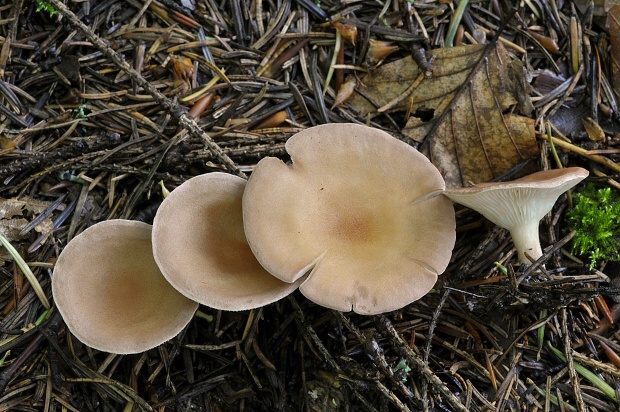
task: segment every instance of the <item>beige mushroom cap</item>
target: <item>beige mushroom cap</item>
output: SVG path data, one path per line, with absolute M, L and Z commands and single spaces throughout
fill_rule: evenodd
M 142 352 L 157 346 L 178 334 L 191 320 L 198 305 L 175 290 L 163 277 L 153 258 L 151 242 L 151 226 L 142 222 L 123 220 L 110 220 L 95 224 L 70 241 L 60 255 L 53 271 L 52 290 L 55 303 L 69 329 L 80 341 L 93 348 L 111 353 L 126 354 Z
M 585 169 L 578 167 L 571 167 L 537 172 L 519 179 L 507 182 L 482 183 L 472 187 L 448 189 L 443 193 L 454 201 L 477 211 L 495 224 L 510 231 L 521 263 L 530 264 L 523 252 L 527 252 L 533 259 L 538 259 L 542 254 L 538 232 L 539 221 L 551 210 L 558 197 L 588 176 L 589 172 Z
M 449 262 L 455 239 L 455 219 L 452 204 L 443 196 L 431 196 L 444 188 L 444 181 L 436 168 L 420 153 L 408 145 L 379 130 L 355 124 L 328 124 L 307 129 L 290 138 L 285 145 L 293 164 L 287 165 L 275 158 L 265 158 L 259 162 L 249 180 L 243 198 L 244 225 L 248 241 L 259 262 L 273 275 L 287 282 L 294 282 L 311 271 L 299 289 L 307 298 L 326 307 L 363 314 L 376 314 L 401 308 L 427 294 Z
M 252 253 L 244 234 L 242 210 L 242 195 L 247 182 L 242 178 L 224 173 L 210 173 L 190 179 L 171 192 L 161 205 L 155 217 L 153 228 L 153 254 L 166 279 L 184 295 L 202 304 L 218 309 L 235 311 L 256 308 L 274 302 L 291 293 L 298 287 L 297 283 L 286 283 L 272 276 L 262 268 Z

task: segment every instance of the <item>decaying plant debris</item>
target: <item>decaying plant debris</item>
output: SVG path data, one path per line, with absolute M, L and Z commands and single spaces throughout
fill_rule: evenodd
M 388 1 L 279 0 L 46 1 L 14 0 L 0 3 L 0 232 L 25 260 L 49 297 L 53 262 L 69 240 L 95 222 L 123 217 L 151 222 L 165 190 L 172 189 L 191 177 L 211 171 L 226 171 L 242 176 L 263 156 L 285 156 L 284 141 L 304 127 L 329 122 L 361 122 L 380 128 L 421 150 L 443 156 L 453 148 L 448 143 L 438 152 L 437 142 L 461 139 L 462 130 L 476 130 L 477 159 L 467 159 L 470 174 L 502 147 L 485 148 L 489 126 L 507 129 L 517 115 L 525 125 L 518 133 L 536 135 L 540 152 L 528 150 L 515 157 L 509 170 L 492 172 L 492 177 L 510 179 L 528 171 L 578 165 L 591 170 L 590 182 L 618 190 L 618 111 L 619 9 L 583 1 L 525 1 L 516 14 L 507 2 Z M 116 356 L 94 351 L 70 337 L 54 308 L 46 318 L 44 304 L 5 247 L 0 252 L 0 411 L 10 410 L 347 411 L 617 410 L 620 340 L 615 325 L 620 317 L 620 304 L 611 303 L 619 266 L 600 262 L 593 270 L 566 251 L 572 237 L 563 220 L 570 200 L 564 195 L 542 224 L 543 258 L 520 270 L 508 233 L 466 209 L 457 210 L 457 242 L 451 263 L 434 292 L 397 313 L 367 317 L 330 311 L 313 305 L 299 294 L 251 312 L 221 312 L 203 306 L 183 333 L 168 343 L 140 355 Z M 409 93 L 434 74 L 434 52 L 447 44 L 476 44 L 481 58 L 467 65 L 469 72 L 437 108 L 413 103 Z M 417 76 L 401 72 L 405 91 L 379 104 L 366 87 L 387 66 L 410 56 L 420 70 Z M 489 64 L 501 56 L 519 64 L 510 66 L 514 101 L 506 104 L 494 97 L 509 80 Z M 483 109 L 475 94 L 486 78 L 494 91 Z M 462 101 L 472 106 L 466 129 L 459 127 Z M 467 185 L 470 178 L 458 168 L 454 182 Z M 459 165 L 471 152 L 450 153 Z M 498 52 L 498 31 L 505 51 Z M 368 110 L 353 103 L 362 99 Z

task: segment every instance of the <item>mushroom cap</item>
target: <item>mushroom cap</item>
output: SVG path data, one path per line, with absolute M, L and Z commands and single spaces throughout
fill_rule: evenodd
M 588 176 L 589 172 L 585 169 L 578 167 L 571 167 L 537 172 L 516 180 L 507 182 L 499 182 L 481 183 L 472 187 L 448 189 L 443 193 L 454 201 L 477 211 L 496 225 L 510 230 L 518 226 L 540 221 L 551 209 L 560 195 L 574 186 Z
M 69 242 L 60 255 L 54 268 L 52 280 L 52 292 L 57 307 L 69 329 L 80 341 L 93 348 L 110 353 L 125 354 L 142 352 L 157 346 L 178 334 L 191 320 L 198 305 L 175 290 L 163 277 L 153 258 L 151 240 L 151 226 L 141 222 L 125 220 L 108 220 L 96 224 L 88 228 Z
M 429 160 L 412 147 L 377 129 L 354 124 L 328 124 L 307 129 L 291 137 L 285 145 L 293 163 L 288 165 L 275 158 L 264 158 L 256 166 L 248 182 L 243 198 L 244 223 L 247 239 L 259 262 L 273 275 L 287 282 L 295 282 L 311 271 L 299 290 L 311 301 L 333 309 L 368 314 L 375 314 L 398 309 L 420 298 L 430 290 L 449 262 L 455 239 L 455 219 L 452 204 L 443 196 L 432 197 L 445 187 L 443 178 Z
M 274 302 L 291 293 L 298 287 L 298 283 L 286 283 L 272 276 L 259 264 L 248 245 L 243 228 L 242 195 L 247 182 L 243 179 L 229 174 L 216 172 L 194 177 L 185 182 L 170 193 L 159 208 L 153 223 L 153 255 L 166 279 L 180 292 L 191 299 L 213 308 L 234 311 L 252 309 Z

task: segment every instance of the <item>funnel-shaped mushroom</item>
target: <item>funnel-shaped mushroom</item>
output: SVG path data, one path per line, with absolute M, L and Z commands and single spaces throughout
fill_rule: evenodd
M 82 342 L 96 349 L 112 353 L 123 354 L 137 353 L 153 348 L 177 335 L 190 321 L 198 305 L 175 290 L 162 275 L 153 258 L 151 240 L 151 226 L 142 222 L 123 220 L 109 220 L 91 226 L 68 243 L 60 255 L 54 269 L 52 281 L 52 290 L 56 306 L 71 332 Z
M 249 247 L 243 230 L 242 197 L 246 182 L 243 178 L 223 173 L 210 173 L 189 179 L 169 194 L 159 208 L 153 224 L 153 254 L 166 279 L 185 296 L 212 308 L 235 311 L 256 308 L 273 302 L 293 292 L 299 285 L 284 282 L 272 276 L 260 266 Z
M 493 183 L 483 183 L 467 188 L 458 188 L 446 190 L 444 194 L 454 201 L 477 211 L 495 224 L 510 231 L 518 256 L 519 262 L 523 264 L 530 264 L 529 259 L 525 256 L 525 252 L 535 260 L 543 256 L 539 238 L 539 222 L 552 208 L 560 194 L 568 190 L 588 176 L 588 171 L 579 167 L 570 168 L 550 170 L 538 172 L 513 181 Z
M 307 129 L 290 138 L 285 145 L 293 164 L 287 165 L 275 158 L 265 158 L 259 162 L 248 182 L 243 198 L 244 223 L 248 241 L 258 260 L 271 274 L 287 282 L 295 282 L 311 271 L 300 287 L 301 292 L 312 301 L 330 308 L 364 314 L 376 314 L 400 308 L 425 295 L 432 287 L 449 262 L 455 239 L 455 213 L 447 198 L 433 195 L 444 188 L 444 181 L 436 168 L 420 153 L 408 145 L 379 130 L 355 124 L 328 124 Z

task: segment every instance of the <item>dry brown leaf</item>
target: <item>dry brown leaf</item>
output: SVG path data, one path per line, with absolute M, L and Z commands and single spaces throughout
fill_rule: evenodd
M 36 232 L 41 233 L 48 233 L 52 231 L 53 229 L 53 222 L 51 218 L 46 218 L 37 225 L 34 228 Z
M 191 89 L 191 84 L 194 73 L 194 66 L 192 60 L 186 57 L 181 57 L 171 56 L 170 59 L 173 65 L 173 69 L 172 71 L 174 80 L 174 84 L 175 90 L 178 86 L 184 94 L 185 90 L 186 91 Z
M 21 230 L 30 222 L 21 215 L 25 210 L 30 214 L 41 214 L 52 202 L 39 201 L 26 196 L 19 199 L 4 199 L 0 198 L 0 234 L 10 241 L 14 241 L 24 237 L 20 235 Z M 51 218 L 46 218 L 36 227 L 37 231 L 49 229 L 53 224 Z
M 346 101 L 350 97 L 351 97 L 354 91 L 355 87 L 357 87 L 357 80 L 353 75 L 347 79 L 347 81 L 341 85 L 337 93 L 336 97 L 332 106 L 332 109 L 340 105 Z
M 9 219 L 18 214 L 21 214 L 23 210 L 23 202 L 17 201 L 14 199 L 0 199 L 0 219 Z
M 582 123 L 590 139 L 594 141 L 605 141 L 606 137 L 604 131 L 599 124 L 595 122 L 592 118 L 586 116 L 581 118 Z
M 438 127 L 435 137 L 430 143 L 430 157 L 432 161 L 438 168 L 444 177 L 447 187 L 468 186 L 472 183 L 486 182 L 501 175 L 530 156 L 535 154 L 538 148 L 534 140 L 535 136 L 534 120 L 518 115 L 507 115 L 502 122 L 500 111 L 487 113 L 491 118 L 479 118 L 478 122 L 482 131 L 481 136 L 472 130 L 476 128 L 474 117 L 467 112 L 468 108 L 456 107 L 451 116 L 447 116 L 448 120 Z
M 402 100 L 389 110 L 410 111 L 420 117 L 411 117 L 402 132 L 428 149 L 427 155 L 443 174 L 449 188 L 492 180 L 536 153 L 538 149 L 532 120 L 518 115 L 507 116 L 503 113 L 510 107 L 518 103 L 523 104 L 524 91 L 519 90 L 522 72 L 518 63 L 512 62 L 501 45 L 490 51 L 474 75 L 469 77 L 484 52 L 484 46 L 476 45 L 434 50 L 430 53 L 433 58 L 433 78 L 425 78 L 408 94 L 403 94 L 416 80 L 420 80 L 420 70 L 410 57 L 383 66 L 374 73 L 363 78 L 361 82 L 367 86 L 363 91 L 379 106 L 391 106 L 396 100 Z M 353 95 L 349 101 L 350 105 L 364 113 L 371 113 L 377 111 L 373 105 L 359 95 Z
M 407 100 L 412 99 L 414 103 L 411 108 L 414 113 L 417 109 L 430 108 L 440 109 L 442 102 L 447 101 L 446 97 L 455 92 L 466 80 L 468 75 L 478 61 L 484 49 L 484 45 L 475 45 L 433 50 L 427 53 L 427 58 L 432 59 L 433 74 L 431 78 L 424 79 L 420 85 L 412 91 L 411 95 L 389 111 L 405 110 L 409 104 Z M 401 95 L 418 77 L 422 73 L 420 69 L 410 56 L 381 66 L 374 72 L 362 77 L 361 81 L 364 94 L 370 97 L 381 108 Z M 493 68 L 492 63 L 498 64 L 499 58 L 490 58 L 489 67 L 491 74 L 498 74 L 492 77 L 494 89 L 498 89 L 497 97 L 502 107 L 505 108 L 517 102 L 509 91 L 509 87 L 503 86 L 504 90 L 500 90 L 500 80 L 509 81 L 506 64 Z M 359 94 L 354 94 L 349 100 L 350 105 L 364 114 L 375 112 L 375 106 Z M 501 45 L 497 50 L 503 62 L 508 62 L 509 58 Z
M 611 73 L 612 87 L 616 94 L 616 95 L 620 95 L 620 4 L 613 4 L 609 11 L 608 18 L 610 38 Z
M 0 219 L 8 219 L 16 215 L 20 214 L 25 210 L 33 214 L 40 214 L 52 203 L 43 201 L 36 200 L 26 196 L 19 199 L 14 198 L 10 199 L 4 199 L 0 198 Z

